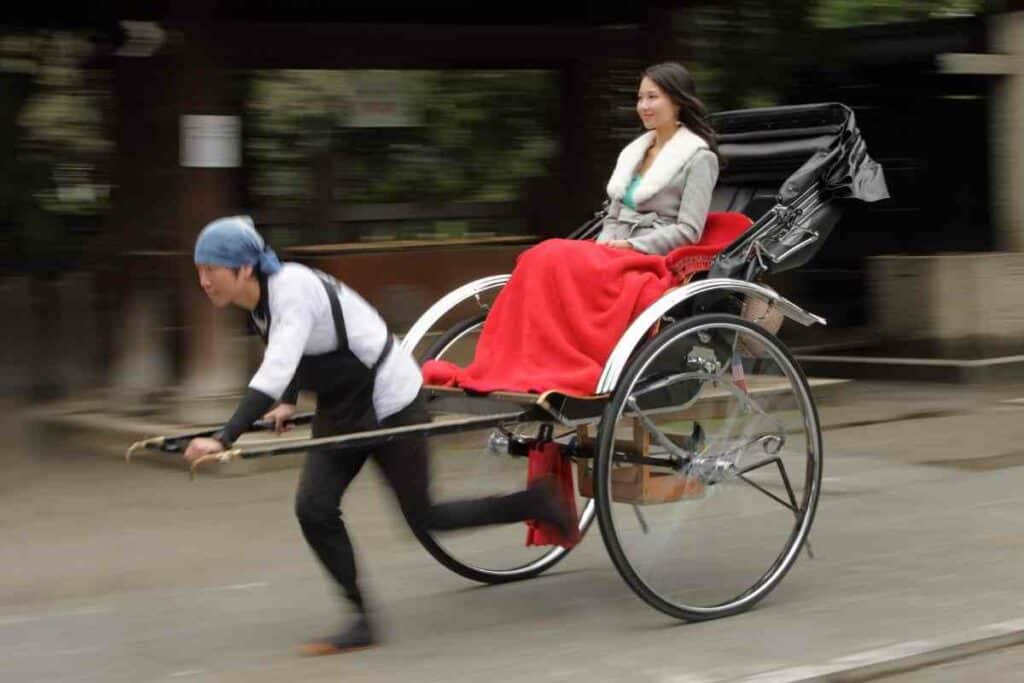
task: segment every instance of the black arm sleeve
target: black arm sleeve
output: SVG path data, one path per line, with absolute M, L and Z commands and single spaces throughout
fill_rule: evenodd
M 249 388 L 227 424 L 212 436 L 227 448 L 256 421 L 260 419 L 274 405 L 274 398 L 260 391 Z

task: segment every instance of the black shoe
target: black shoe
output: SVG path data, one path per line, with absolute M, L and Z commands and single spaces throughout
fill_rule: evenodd
M 369 622 L 365 615 L 360 615 L 347 629 L 340 633 L 326 638 L 305 643 L 300 649 L 301 653 L 308 656 L 317 656 L 328 655 L 368 648 L 376 644 L 376 640 Z
M 539 495 L 538 510 L 535 520 L 553 525 L 558 531 L 561 537 L 572 544 L 579 541 L 577 519 L 563 499 L 558 481 L 553 477 L 545 477 L 532 484 L 529 488 L 537 491 Z

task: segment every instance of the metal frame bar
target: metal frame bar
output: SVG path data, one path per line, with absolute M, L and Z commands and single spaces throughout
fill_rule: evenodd
M 634 351 L 646 336 L 655 323 L 676 306 L 699 295 L 718 291 L 758 297 L 775 306 L 787 317 L 803 325 L 826 324 L 825 318 L 812 314 L 798 306 L 768 287 L 743 280 L 728 278 L 711 278 L 682 286 L 667 293 L 642 312 L 633 322 L 616 344 L 605 365 L 594 393 L 611 393 L 615 388 L 621 375 Z

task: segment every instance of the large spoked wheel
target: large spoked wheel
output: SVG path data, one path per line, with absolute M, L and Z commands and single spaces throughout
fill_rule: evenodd
M 788 350 L 773 335 L 739 317 L 727 314 L 699 315 L 670 325 L 649 342 L 627 367 L 602 418 L 596 455 L 595 490 L 601 533 L 613 562 L 629 586 L 648 604 L 675 618 L 704 621 L 748 610 L 780 583 L 807 541 L 819 496 L 822 471 L 822 441 L 817 413 L 806 377 Z
M 526 546 L 527 527 L 523 524 L 508 524 L 434 533 L 425 531 L 417 536 L 427 551 L 444 566 L 463 577 L 484 583 L 497 584 L 534 577 L 554 566 L 569 553 L 561 546 Z M 433 500 L 441 502 L 505 494 L 523 490 L 527 482 L 527 461 L 525 457 L 509 455 L 504 447 L 504 435 L 500 430 L 488 429 L 431 437 Z M 431 359 L 450 360 L 461 365 L 471 360 L 486 313 L 480 312 L 456 323 L 432 343 L 422 355 L 421 362 Z M 578 526 L 582 535 L 595 517 L 593 500 L 577 498 Z M 516 433 L 528 437 L 536 436 L 540 423 L 515 425 Z

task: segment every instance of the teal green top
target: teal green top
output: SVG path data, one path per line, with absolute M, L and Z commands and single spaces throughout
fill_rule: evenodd
M 633 195 L 642 178 L 641 174 L 636 174 L 627 188 L 622 199 L 622 203 L 629 208 L 635 211 L 636 207 L 635 201 Z

